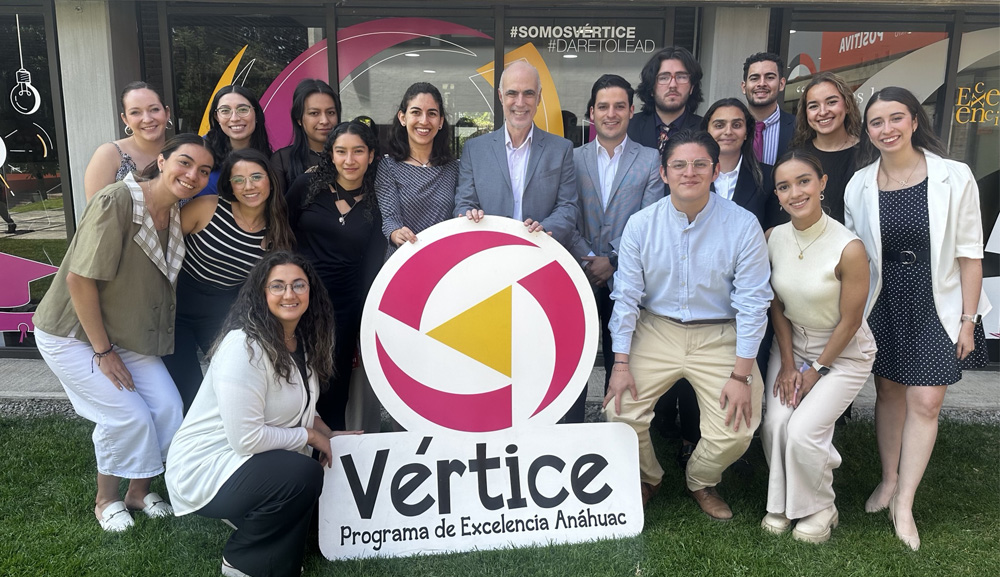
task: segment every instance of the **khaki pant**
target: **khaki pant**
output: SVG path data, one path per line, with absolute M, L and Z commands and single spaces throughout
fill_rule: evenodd
M 733 370 L 736 359 L 736 323 L 686 326 L 642 310 L 633 334 L 629 365 L 638 393 L 638 400 L 633 401 L 628 391 L 621 398 L 621 415 L 616 415 L 611 404 L 607 412 L 609 421 L 624 422 L 632 426 L 638 436 L 641 481 L 655 485 L 661 482 L 663 471 L 655 456 L 648 429 L 653 418 L 656 401 L 679 379 L 686 378 L 695 390 L 700 410 L 701 438 L 687 466 L 686 483 L 690 491 L 718 485 L 724 470 L 745 452 L 760 421 L 763 383 L 755 362 L 753 366 L 753 384 L 751 388 L 752 418 L 749 428 L 743 422 L 738 432 L 725 425 L 726 410 L 720 408 L 721 393 Z
M 867 323 L 863 323 L 839 357 L 832 363 L 830 372 L 821 378 L 795 409 L 781 404 L 780 398 L 773 395 L 773 386 L 781 366 L 777 338 L 772 346 L 766 389 L 766 411 L 762 429 L 762 444 L 770 468 L 768 488 L 767 512 L 782 513 L 790 519 L 798 519 L 820 511 L 834 504 L 833 470 L 841 464 L 841 457 L 832 442 L 835 422 L 855 398 L 866 381 L 874 361 L 876 347 Z M 804 362 L 811 363 L 819 357 L 832 334 L 832 330 L 818 330 L 792 326 L 793 354 L 797 368 Z

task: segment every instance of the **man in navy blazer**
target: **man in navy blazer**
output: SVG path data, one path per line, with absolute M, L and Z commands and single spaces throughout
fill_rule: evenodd
M 778 101 L 785 87 L 784 64 L 779 55 L 764 52 L 751 55 L 745 60 L 743 68 L 744 77 L 741 85 L 750 111 L 759 125 L 763 122 L 763 130 L 754 134 L 754 150 L 759 162 L 771 165 L 788 150 L 795 128 L 795 115 L 787 113 L 779 108 Z
M 634 111 L 633 102 L 634 90 L 622 76 L 608 74 L 599 78 L 593 86 L 587 113 L 596 130 L 597 138 L 573 151 L 579 198 L 579 220 L 569 252 L 586 263 L 584 269 L 594 288 L 602 329 L 602 347 L 606 372 L 605 394 L 613 366 L 611 337 L 608 325 L 613 309 L 613 302 L 610 298 L 610 282 L 617 265 L 617 247 L 628 217 L 664 197 L 664 184 L 660 176 L 660 157 L 657 150 L 641 145 L 627 138 L 627 131 Z M 586 389 L 565 416 L 564 422 L 579 423 L 584 421 Z
M 523 221 L 529 232 L 544 231 L 565 246 L 569 246 L 577 221 L 577 193 L 571 143 L 564 138 L 547 133 L 534 125 L 533 120 L 541 95 L 540 79 L 537 70 L 525 61 L 516 61 L 508 66 L 502 75 L 498 92 L 503 105 L 504 126 L 492 133 L 471 139 L 465 143 L 461 158 L 455 204 L 455 216 L 464 215 L 477 222 L 486 214 L 504 216 Z
M 643 104 L 642 112 L 634 117 L 628 129 L 628 137 L 639 144 L 662 151 L 671 131 L 697 130 L 703 119 L 694 113 L 704 98 L 700 84 L 703 75 L 701 66 L 689 51 L 682 47 L 664 47 L 652 56 L 643 67 L 636 92 Z

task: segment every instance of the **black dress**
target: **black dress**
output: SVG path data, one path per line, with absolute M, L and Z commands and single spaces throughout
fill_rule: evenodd
M 985 335 L 981 325 L 975 330 L 975 349 L 965 361 L 958 361 L 955 347 L 941 323 L 934 303 L 930 261 L 907 263 L 882 259 L 882 289 L 868 320 L 879 350 L 872 371 L 875 375 L 906 385 L 951 385 L 961 380 L 962 369 L 983 366 L 987 363 Z M 887 251 L 930 251 L 927 179 L 917 185 L 894 191 L 879 191 L 879 213 L 883 254 Z

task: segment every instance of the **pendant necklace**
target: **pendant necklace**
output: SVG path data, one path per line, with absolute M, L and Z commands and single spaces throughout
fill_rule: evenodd
M 806 250 L 820 238 L 821 238 L 825 231 L 829 222 L 829 217 L 824 222 L 823 228 L 817 236 L 810 242 L 804 247 L 800 245 L 798 240 L 798 236 L 794 230 L 792 231 L 793 235 L 793 239 L 799 249 L 798 259 L 801 260 L 804 258 L 804 251 Z
M 336 199 L 344 201 L 349 207 L 347 213 L 342 213 L 339 217 L 339 222 L 343 227 L 346 223 L 346 216 L 351 212 L 358 201 L 354 197 L 353 191 L 347 191 L 338 183 L 334 181 L 333 188 L 333 192 Z
M 429 167 L 428 161 L 426 162 L 421 161 L 410 155 L 409 158 L 413 160 L 419 164 L 420 166 L 425 168 Z
M 890 175 L 884 165 L 880 163 L 880 170 L 885 176 L 887 188 L 890 180 L 894 181 L 901 186 L 907 186 L 909 180 L 913 175 L 920 164 L 921 157 L 918 156 L 917 161 L 906 178 L 906 179 L 901 180 Z

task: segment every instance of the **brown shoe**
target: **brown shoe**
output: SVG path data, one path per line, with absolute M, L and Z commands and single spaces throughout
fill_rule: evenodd
M 724 521 L 731 519 L 733 515 L 731 510 L 725 501 L 719 496 L 714 487 L 709 487 L 694 491 L 689 491 L 689 493 L 698 504 L 702 511 L 707 515 L 715 520 Z
M 661 487 L 661 482 L 654 485 L 648 483 L 642 482 L 641 487 L 642 505 L 644 509 L 648 502 L 657 494 Z

